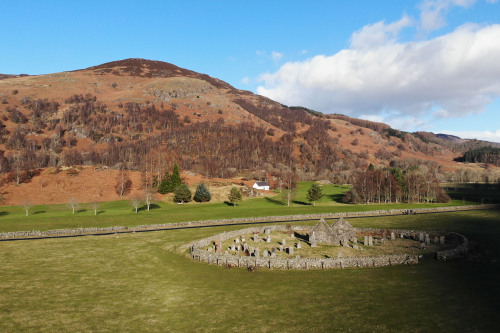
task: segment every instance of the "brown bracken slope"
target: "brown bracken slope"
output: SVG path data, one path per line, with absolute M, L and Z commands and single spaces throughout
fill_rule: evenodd
M 18 75 L 0 75 L 0 171 L 3 177 L 2 190 L 5 204 L 19 204 L 28 192 L 36 203 L 64 203 L 70 193 L 78 193 L 81 201 L 119 199 L 114 190 L 118 168 L 128 168 L 134 185 L 131 195 L 141 188 L 145 175 L 160 177 L 176 163 L 195 180 L 207 179 L 268 178 L 292 172 L 302 179 L 325 179 L 347 183 L 354 169 L 364 169 L 371 163 L 377 166 L 420 164 L 443 174 L 464 166 L 453 160 L 469 146 L 481 144 L 445 140 L 431 133 L 403 133 L 386 125 L 337 115 L 326 115 L 299 107 L 288 107 L 264 97 L 235 88 L 221 80 L 164 62 L 141 59 L 126 59 L 75 71 L 34 76 Z M 64 168 L 81 166 L 77 175 L 69 175 Z

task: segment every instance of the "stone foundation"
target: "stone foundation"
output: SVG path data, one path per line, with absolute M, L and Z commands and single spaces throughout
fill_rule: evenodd
M 318 270 L 355 267 L 376 267 L 407 264 L 418 264 L 418 255 L 393 255 L 370 257 L 342 258 L 328 258 L 324 259 L 314 258 L 297 258 L 293 259 L 279 258 L 259 258 L 247 256 L 236 256 L 212 253 L 198 249 L 191 252 L 192 259 L 196 261 L 201 261 L 222 266 L 243 267 L 252 267 L 272 269 L 291 269 L 295 270 L 308 269 L 314 269 Z
M 266 230 L 273 231 L 298 231 L 311 230 L 312 226 L 294 226 L 290 227 L 279 225 L 270 225 L 264 227 L 260 226 L 247 228 L 224 233 L 205 238 L 194 243 L 183 246 L 190 249 L 190 257 L 196 261 L 203 261 L 212 264 L 236 267 L 253 267 L 273 269 L 326 269 L 356 267 L 376 267 L 406 264 L 418 264 L 418 255 L 403 254 L 399 255 L 389 255 L 366 257 L 322 258 L 297 258 L 255 257 L 244 255 L 222 254 L 210 252 L 203 248 L 210 246 L 215 238 L 221 241 L 236 238 L 242 234 L 267 233 Z M 457 248 L 437 252 L 437 260 L 450 260 L 460 258 L 468 253 L 468 242 L 465 237 L 457 233 L 447 232 L 395 229 L 385 229 L 355 228 L 356 232 L 365 233 L 372 235 L 392 235 L 417 241 L 421 238 L 434 239 L 441 241 L 442 237 L 448 241 L 459 240 L 460 244 Z

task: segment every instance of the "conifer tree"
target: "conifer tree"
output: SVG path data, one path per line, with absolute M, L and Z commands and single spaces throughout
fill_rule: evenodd
M 211 194 L 208 189 L 206 185 L 203 183 L 202 183 L 197 186 L 196 191 L 194 195 L 194 201 L 199 202 L 207 202 L 211 200 Z
M 314 183 L 313 182 L 308 190 L 307 195 L 307 197 L 306 195 L 307 200 L 313 202 L 313 206 L 315 206 L 315 202 L 318 200 L 320 200 L 323 196 L 322 190 L 320 186 Z
M 162 194 L 172 193 L 178 186 L 182 184 L 182 182 L 179 169 L 177 164 L 175 164 L 173 168 L 172 174 L 166 173 L 165 174 L 158 188 L 158 192 Z
M 174 196 L 173 201 L 178 203 L 182 203 L 191 201 L 192 193 L 188 186 L 184 184 L 180 184 L 182 185 L 177 186 L 175 190 L 174 191 Z
M 178 165 L 176 163 L 173 168 L 172 174 L 170 177 L 170 187 L 171 191 L 174 191 L 178 186 L 182 184 L 182 182 Z
M 236 202 L 242 200 L 242 194 L 239 188 L 235 187 L 232 187 L 228 196 L 228 200 L 234 205 L 232 206 L 236 206 Z
M 158 192 L 161 194 L 165 194 L 170 193 L 173 191 L 169 191 L 170 187 L 170 181 L 171 175 L 167 172 L 166 172 L 161 181 L 158 187 Z

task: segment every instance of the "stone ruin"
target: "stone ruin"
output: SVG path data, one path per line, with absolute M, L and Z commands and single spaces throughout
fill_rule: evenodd
M 342 217 L 335 221 L 330 227 L 323 218 L 312 229 L 309 234 L 309 241 L 313 248 L 316 244 L 339 245 L 342 243 L 347 243 L 347 241 L 356 237 L 356 231 L 354 227 L 350 224 Z
M 392 265 L 418 264 L 420 254 L 387 254 L 367 256 L 346 256 L 339 252 L 337 257 L 303 257 L 299 254 L 294 257 L 277 257 L 277 252 L 284 253 L 293 256 L 301 251 L 300 241 L 292 242 L 287 247 L 285 238 L 279 242 L 280 246 L 262 250 L 257 247 L 249 246 L 243 235 L 253 234 L 254 242 L 257 234 L 264 233 L 269 239 L 271 231 L 289 233 L 289 226 L 273 225 L 264 229 L 259 226 L 226 232 L 185 245 L 190 250 L 189 256 L 194 260 L 231 267 L 257 267 L 273 269 L 325 269 L 355 267 L 376 267 Z M 362 236 L 364 246 L 373 247 L 374 243 L 379 244 L 396 240 L 396 234 L 398 238 L 412 240 L 424 248 L 430 243 L 443 245 L 450 242 L 454 245 L 447 249 L 437 251 L 436 256 L 438 260 L 444 261 L 462 258 L 468 254 L 468 240 L 462 235 L 451 232 L 393 229 L 355 228 L 341 218 L 330 226 L 322 219 L 316 226 L 292 226 L 293 231 L 306 231 L 312 248 L 316 243 L 350 247 L 356 250 L 360 249 L 361 242 L 356 235 Z M 223 253 L 222 241 L 231 240 L 229 245 Z M 347 242 L 353 243 L 352 247 Z M 379 238 L 374 238 L 374 234 Z

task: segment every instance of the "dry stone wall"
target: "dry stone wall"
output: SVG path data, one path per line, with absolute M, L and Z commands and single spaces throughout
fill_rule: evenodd
M 366 257 L 326 258 L 276 258 L 242 255 L 235 255 L 221 252 L 217 253 L 207 251 L 206 247 L 210 246 L 215 239 L 222 242 L 246 234 L 260 233 L 265 234 L 265 230 L 276 231 L 311 231 L 313 226 L 294 226 L 290 227 L 279 225 L 264 226 L 252 227 L 219 234 L 199 240 L 183 247 L 191 249 L 189 255 L 193 260 L 206 262 L 210 264 L 223 265 L 233 267 L 252 267 L 274 269 L 327 269 L 357 267 L 376 267 L 418 263 L 418 255 L 403 254 L 395 255 L 386 255 Z M 445 239 L 449 242 L 458 242 L 459 244 L 456 248 L 437 252 L 437 260 L 450 260 L 460 258 L 468 253 L 468 240 L 462 235 L 451 232 L 447 232 L 397 229 L 355 228 L 356 232 L 377 235 L 386 235 L 393 239 L 397 237 L 417 240 L 423 243 L 438 242 L 443 243 Z
M 235 256 L 230 254 L 209 252 L 205 248 L 211 244 L 215 238 L 222 241 L 235 238 L 243 234 L 260 233 L 265 233 L 265 229 L 272 231 L 282 231 L 311 230 L 312 226 L 297 226 L 289 227 L 277 225 L 271 225 L 271 226 L 247 228 L 224 233 L 205 238 L 194 243 L 184 246 L 190 248 L 190 255 L 193 260 L 206 262 L 211 264 L 222 265 L 233 267 L 252 267 L 274 269 L 326 269 L 356 267 L 375 267 L 405 264 L 414 264 L 418 263 L 418 255 L 411 255 L 407 254 L 397 255 L 388 255 L 369 257 L 324 258 L 266 258 L 246 256 Z
M 458 239 L 460 243 L 460 245 L 453 249 L 446 250 L 437 252 L 437 259 L 442 261 L 446 261 L 458 259 L 468 255 L 469 249 L 469 244 L 467 239 L 465 236 L 455 233 L 448 233 L 448 237 L 454 237 Z
M 61 229 L 42 231 L 35 230 L 31 231 L 21 231 L 0 233 L 0 239 L 5 239 L 39 237 L 52 237 L 70 235 L 113 233 L 150 230 L 157 229 L 167 229 L 185 227 L 193 227 L 203 225 L 216 225 L 245 223 L 266 222 L 294 220 L 321 219 L 319 218 L 332 219 L 343 217 L 371 216 L 384 215 L 393 215 L 406 214 L 409 209 L 391 209 L 389 210 L 380 210 L 360 212 L 330 213 L 279 216 L 259 217 L 212 220 L 193 221 L 187 222 L 157 224 L 153 225 L 141 225 L 133 227 L 120 226 L 100 228 L 95 227 L 89 228 L 83 228 Z M 445 212 L 449 211 L 470 210 L 478 210 L 498 208 L 500 205 L 494 205 L 489 205 L 452 206 L 446 207 L 424 208 L 412 209 L 413 212 L 418 213 Z
M 194 261 L 203 261 L 212 264 L 237 267 L 252 267 L 274 269 L 327 269 L 357 267 L 376 267 L 406 264 L 418 264 L 418 256 L 405 254 L 401 255 L 389 255 L 372 257 L 332 258 L 296 258 L 292 259 L 282 258 L 261 258 L 246 256 L 236 256 L 213 253 L 201 250 L 196 250 L 190 253 Z

